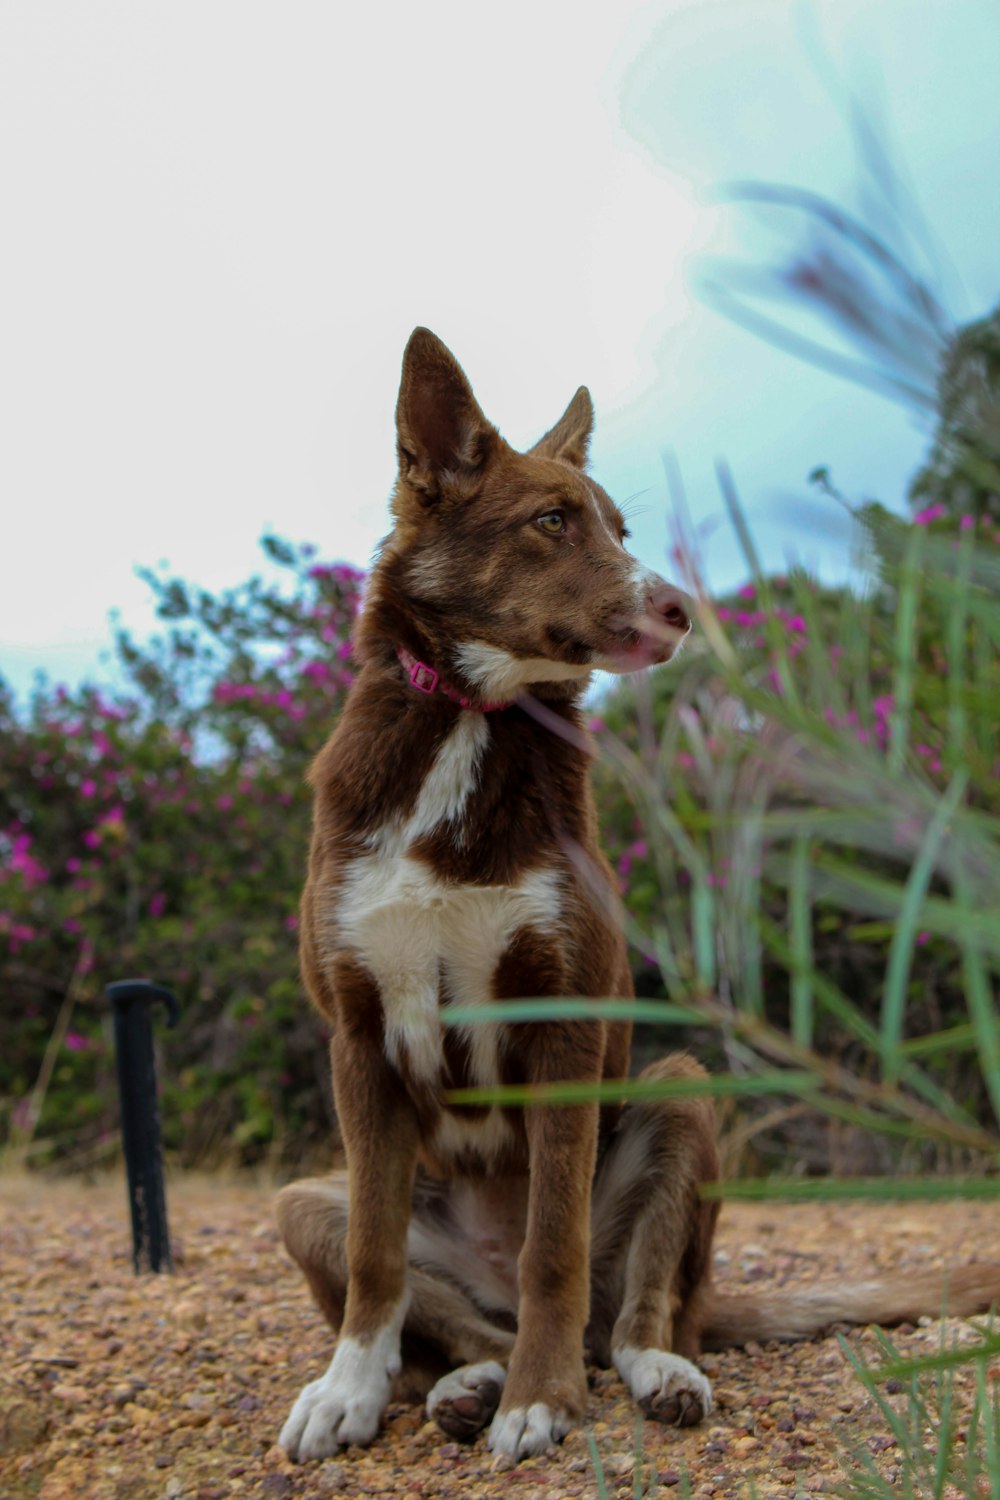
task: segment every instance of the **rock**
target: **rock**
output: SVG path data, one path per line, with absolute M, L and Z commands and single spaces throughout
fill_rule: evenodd
M 24 1451 L 38 1444 L 45 1435 L 48 1424 L 46 1414 L 39 1403 L 16 1398 L 0 1406 L 0 1452 L 12 1454 Z
M 53 1386 L 50 1393 L 52 1397 L 70 1407 L 75 1408 L 84 1404 L 88 1398 L 88 1391 L 84 1387 L 68 1384 L 58 1384 Z
M 174 1304 L 172 1312 L 173 1317 L 180 1325 L 196 1329 L 203 1329 L 207 1323 L 207 1312 L 203 1302 L 192 1298 L 183 1298 Z

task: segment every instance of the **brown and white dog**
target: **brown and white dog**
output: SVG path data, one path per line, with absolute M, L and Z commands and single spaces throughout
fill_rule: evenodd
M 613 915 L 612 874 L 599 848 L 581 696 L 595 667 L 623 673 L 668 660 L 690 627 L 685 596 L 628 556 L 622 512 L 584 470 L 594 412 L 582 387 L 556 425 L 527 453 L 514 452 L 483 414 L 459 365 L 433 333 L 416 329 L 404 353 L 397 417 L 399 472 L 392 500 L 393 525 L 372 573 L 356 644 L 362 667 L 336 730 L 312 767 L 316 819 L 301 921 L 303 971 L 312 999 L 333 1027 L 332 1071 L 347 1172 L 287 1187 L 278 1200 L 279 1229 L 339 1339 L 328 1371 L 300 1392 L 279 1441 L 302 1460 L 371 1440 L 392 1392 L 427 1398 L 428 1411 L 451 1437 L 471 1437 L 489 1424 L 489 1448 L 512 1459 L 540 1452 L 561 1438 L 584 1410 L 586 1359 L 613 1364 L 647 1415 L 687 1426 L 711 1410 L 710 1384 L 694 1363 L 701 1343 L 804 1335 L 835 1319 L 889 1321 L 942 1307 L 940 1277 L 755 1299 L 713 1299 L 709 1286 L 716 1205 L 699 1199 L 698 1185 L 719 1175 L 712 1110 L 706 1098 L 565 1107 L 448 1107 L 446 1091 L 466 1086 L 627 1077 L 631 1026 L 599 1019 L 443 1028 L 447 1008 L 538 996 L 625 997 L 632 993 L 624 940 Z M 955 1312 L 981 1307 L 1000 1294 L 1000 1268 L 954 1275 L 949 1302 Z M 660 1079 L 701 1073 L 692 1059 L 674 1054 L 646 1071 Z

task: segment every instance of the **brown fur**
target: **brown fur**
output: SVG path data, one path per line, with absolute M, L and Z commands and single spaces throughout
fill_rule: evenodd
M 390 1388 L 430 1396 L 443 1429 L 468 1438 L 495 1416 L 490 1443 L 516 1457 L 556 1440 L 584 1408 L 584 1355 L 623 1367 L 644 1410 L 666 1422 L 698 1421 L 709 1405 L 708 1385 L 692 1365 L 703 1339 L 802 1335 L 851 1307 L 869 1317 L 912 1305 L 868 1298 L 712 1299 L 710 1277 L 716 1206 L 699 1198 L 698 1186 L 719 1176 L 712 1107 L 705 1098 L 646 1101 L 620 1109 L 532 1107 L 524 1111 L 454 1108 L 446 1092 L 484 1079 L 531 1084 L 626 1077 L 631 1027 L 597 1018 L 442 1035 L 438 1008 L 528 996 L 625 997 L 632 993 L 624 941 L 613 915 L 613 878 L 599 846 L 580 697 L 593 664 L 625 670 L 667 659 L 688 627 L 684 597 L 626 557 L 621 512 L 584 470 L 593 412 L 584 388 L 532 451 L 516 454 L 484 416 L 459 365 L 435 336 L 417 329 L 406 349 L 397 412 L 399 475 L 392 501 L 393 526 L 374 568 L 356 642 L 363 667 L 338 726 L 311 769 L 316 815 L 301 921 L 303 972 L 312 1000 L 333 1025 L 332 1072 L 347 1171 L 285 1189 L 277 1207 L 282 1236 L 340 1341 L 328 1373 L 299 1396 L 281 1439 L 300 1458 L 371 1438 Z M 996 1277 L 982 1274 L 951 1288 L 963 1309 L 997 1295 Z M 437 671 L 448 691 L 419 692 L 398 653 Z M 656 1078 L 701 1075 L 692 1059 L 674 1055 L 647 1071 Z M 463 1385 L 447 1372 L 480 1364 Z M 501 698 L 507 705 L 480 715 L 476 706 Z

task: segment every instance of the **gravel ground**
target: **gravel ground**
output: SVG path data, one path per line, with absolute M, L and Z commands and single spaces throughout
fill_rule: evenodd
M 572 1433 L 558 1451 L 512 1468 L 496 1467 L 481 1438 L 468 1448 L 447 1441 L 416 1407 L 390 1407 L 384 1430 L 369 1450 L 350 1449 L 337 1459 L 296 1467 L 274 1443 L 285 1414 L 302 1384 L 321 1372 L 329 1358 L 330 1336 L 276 1238 L 268 1188 L 208 1179 L 171 1181 L 168 1192 L 177 1274 L 133 1276 L 124 1185 L 117 1180 L 88 1185 L 17 1178 L 0 1180 L 0 1500 L 209 1500 L 392 1495 L 414 1500 L 463 1495 L 527 1500 L 598 1495 L 583 1429 Z M 832 1493 L 851 1466 L 851 1452 L 866 1447 L 889 1480 L 897 1473 L 900 1454 L 832 1337 L 796 1345 L 753 1346 L 704 1359 L 715 1386 L 716 1409 L 704 1427 L 680 1431 L 647 1424 L 642 1435 L 644 1473 L 652 1495 L 681 1496 L 686 1478 L 695 1497 L 790 1496 Z M 1000 1217 L 995 1204 L 950 1205 L 726 1206 L 718 1240 L 718 1282 L 729 1287 L 802 1283 L 820 1277 L 998 1256 Z M 612 1496 L 634 1493 L 635 1432 L 633 1412 L 616 1375 L 594 1371 L 586 1425 L 596 1436 Z M 904 1353 L 925 1353 L 938 1345 L 940 1325 L 901 1330 L 894 1338 Z M 863 1329 L 849 1336 L 858 1353 L 873 1354 L 875 1336 Z

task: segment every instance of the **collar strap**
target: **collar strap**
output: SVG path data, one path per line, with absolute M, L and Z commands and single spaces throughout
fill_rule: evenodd
M 515 700 L 508 700 L 480 703 L 472 701 L 443 680 L 438 672 L 426 663 L 419 661 L 403 648 L 396 646 L 396 654 L 406 673 L 411 686 L 421 693 L 431 696 L 438 692 L 463 709 L 487 713 L 503 710 L 511 706 Z

